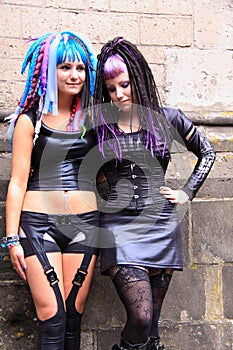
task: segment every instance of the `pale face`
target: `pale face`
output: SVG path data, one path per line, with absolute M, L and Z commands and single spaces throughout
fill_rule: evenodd
M 129 74 L 126 72 L 120 74 L 114 78 L 105 80 L 105 83 L 107 87 L 109 95 L 112 101 L 116 106 L 119 109 L 124 112 L 125 112 L 129 111 L 132 107 L 132 92 L 130 83 Z
M 84 63 L 81 61 L 77 61 L 73 62 L 71 61 L 67 61 L 57 66 L 57 78 L 58 90 L 59 94 L 63 93 L 61 94 L 75 95 L 81 92 L 83 88 L 86 76 L 85 67 Z

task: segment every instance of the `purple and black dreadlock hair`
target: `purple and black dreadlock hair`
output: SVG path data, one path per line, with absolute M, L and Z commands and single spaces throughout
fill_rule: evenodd
M 119 74 L 128 71 L 132 92 L 134 88 L 140 123 L 140 127 L 145 131 L 146 146 L 154 157 L 154 149 L 158 147 L 158 130 L 162 134 L 164 147 L 163 157 L 166 145 L 166 131 L 165 119 L 163 115 L 158 92 L 152 72 L 142 53 L 138 50 L 136 46 L 122 37 L 116 37 L 103 46 L 100 53 L 97 57 L 97 67 L 94 100 L 94 117 L 98 132 L 99 146 L 102 153 L 104 154 L 103 147 L 103 141 L 114 139 L 114 151 L 117 157 L 121 159 L 121 150 L 120 145 L 117 139 L 117 128 L 116 123 L 117 117 L 113 106 L 113 111 L 109 114 L 109 108 L 104 107 L 111 102 L 108 91 L 105 84 L 105 80 L 116 77 Z
M 8 133 L 12 137 L 14 127 L 17 120 L 20 115 L 26 112 L 33 107 L 36 107 L 37 112 L 34 142 L 40 130 L 41 119 L 42 113 L 46 114 L 50 112 L 55 116 L 58 112 L 58 100 L 57 76 L 56 69 L 58 64 L 65 62 L 67 60 L 71 61 L 82 60 L 86 67 L 86 77 L 83 91 L 81 97 L 77 96 L 74 97 L 70 120 L 67 130 L 72 131 L 77 123 L 77 118 L 80 117 L 80 110 L 87 108 L 90 104 L 90 97 L 93 96 L 94 89 L 97 59 L 91 44 L 87 38 L 82 34 L 78 34 L 68 31 L 64 31 L 60 33 L 52 32 L 27 41 L 32 43 L 23 61 L 21 73 L 24 74 L 28 66 L 28 71 L 24 90 L 14 114 L 5 119 L 11 122 Z

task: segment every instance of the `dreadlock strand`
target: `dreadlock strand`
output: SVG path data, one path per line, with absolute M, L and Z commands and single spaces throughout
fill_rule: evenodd
M 30 81 L 31 81 L 31 84 L 30 89 L 28 92 L 28 94 L 25 102 L 26 102 L 23 108 L 24 112 L 27 108 L 28 110 L 34 102 L 35 103 L 36 100 L 38 100 L 37 94 L 40 83 L 39 77 L 40 73 L 41 66 L 43 57 L 43 53 L 40 53 L 36 62 L 36 63 L 33 74 Z
M 28 73 L 27 77 L 24 91 L 22 96 L 20 100 L 18 113 L 21 114 L 22 114 L 24 110 L 26 110 L 28 105 L 29 105 L 30 100 L 31 100 L 32 86 L 33 85 L 32 80 L 35 74 L 35 68 L 37 64 L 37 60 L 39 48 L 34 45 L 34 50 L 30 56 L 30 60 L 31 61 L 27 60 L 27 64 L 29 64 Z
M 41 94 L 43 97 L 46 93 L 47 83 L 47 77 L 48 61 L 50 44 L 52 40 L 55 36 L 55 34 L 51 34 L 43 41 L 41 49 L 42 53 L 43 51 L 43 56 L 41 68 Z

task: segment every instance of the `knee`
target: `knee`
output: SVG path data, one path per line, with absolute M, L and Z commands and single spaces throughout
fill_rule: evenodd
M 48 303 L 49 304 L 40 305 L 36 305 L 37 316 L 39 320 L 43 322 L 44 321 L 48 320 L 52 318 L 56 315 L 58 311 L 58 307 L 57 304 L 54 304 L 54 306 L 51 302 L 50 304 Z
M 152 320 L 148 317 L 141 315 L 141 317 L 133 318 L 128 319 L 128 321 L 123 331 L 122 332 L 122 339 L 129 343 L 130 344 L 141 344 L 146 343 L 150 335 L 151 328 L 152 324 Z
M 131 323 L 134 329 L 140 331 L 138 332 L 146 336 L 149 335 L 152 324 L 152 319 L 151 315 L 148 315 L 140 314 L 136 316 L 138 317 L 134 317 Z

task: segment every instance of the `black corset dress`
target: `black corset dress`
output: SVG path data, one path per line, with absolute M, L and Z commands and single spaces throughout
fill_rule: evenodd
M 182 240 L 180 226 L 180 221 L 175 205 L 171 203 L 160 195 L 159 190 L 165 183 L 165 175 L 170 159 L 170 147 L 168 141 L 164 151 L 164 142 L 158 138 L 158 145 L 154 151 L 154 158 L 146 147 L 145 135 L 142 130 L 134 133 L 119 133 L 118 137 L 122 151 L 122 160 L 116 160 L 110 147 L 105 150 L 105 162 L 103 169 L 109 185 L 108 196 L 101 214 L 100 231 L 101 243 L 101 272 L 105 275 L 110 267 L 120 264 L 138 265 L 147 267 L 183 269 L 182 253 Z M 215 154 L 209 143 L 197 129 L 193 132 L 191 138 L 187 142 L 186 137 L 193 128 L 193 124 L 179 109 L 163 108 L 169 131 L 172 135 L 172 139 L 176 139 L 197 156 L 197 163 L 182 189 L 186 192 L 191 200 L 193 199 L 209 172 L 215 160 Z

